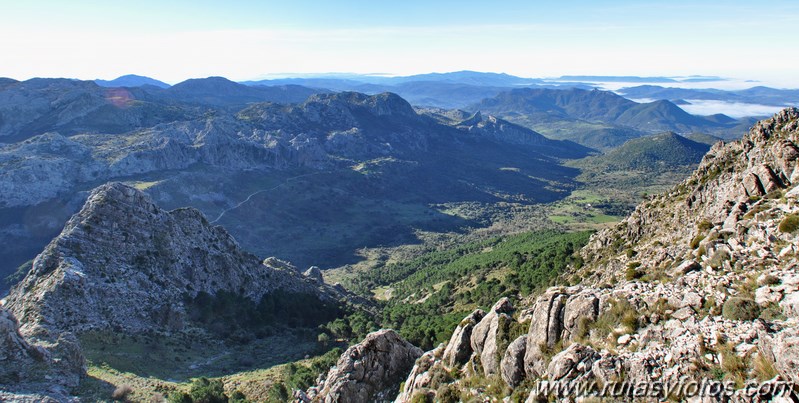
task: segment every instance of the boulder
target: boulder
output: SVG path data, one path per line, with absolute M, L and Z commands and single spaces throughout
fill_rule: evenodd
M 323 402 L 330 403 L 334 402 L 351 403 L 369 402 L 386 398 L 408 374 L 415 362 L 423 353 L 419 348 L 414 346 L 400 337 L 395 331 L 388 329 L 370 333 L 362 342 L 348 348 L 339 359 L 336 365 L 328 372 L 323 388 L 319 391 L 318 399 Z
M 582 380 L 592 375 L 592 365 L 602 357 L 591 347 L 575 343 L 571 345 L 565 350 L 559 353 L 553 357 L 547 368 L 547 373 L 549 381 L 559 381 Z
M 475 354 L 479 355 L 484 372 L 486 376 L 493 375 L 499 372 L 499 353 L 497 350 L 497 337 L 500 327 L 512 321 L 512 318 L 505 313 L 512 311 L 513 307 L 508 298 L 502 298 L 493 306 L 489 312 L 473 329 L 471 340 L 471 346 Z
M 591 372 L 597 381 L 602 385 L 606 385 L 612 382 L 621 380 L 624 369 L 622 361 L 617 357 L 608 355 L 594 361 L 591 368 Z
M 742 184 L 748 196 L 761 196 L 766 193 L 760 180 L 758 176 L 754 173 L 750 173 L 744 177 Z
M 781 306 L 786 317 L 794 317 L 799 318 L 799 291 L 788 294 L 785 296 L 779 304 Z
M 597 319 L 599 308 L 599 299 L 593 293 L 583 293 L 570 297 L 565 303 L 563 323 L 563 338 L 569 340 L 574 340 L 580 336 L 578 332 L 580 325 L 580 321 L 585 320 L 593 322 Z
M 552 348 L 559 341 L 563 328 L 563 312 L 568 296 L 558 290 L 550 290 L 536 300 L 533 310 L 533 316 L 527 338 L 527 347 L 524 360 L 525 370 L 528 377 L 533 378 L 543 376 L 545 369 L 544 355 L 542 348 Z
M 307 277 L 320 284 L 324 282 L 322 273 L 319 267 L 317 266 L 312 266 L 304 272 L 303 271 L 303 275 Z
M 510 387 L 514 388 L 520 384 L 525 377 L 524 364 L 524 359 L 527 343 L 527 335 L 522 335 L 513 341 L 508 347 L 500 363 L 500 373 L 502 378 Z
M 701 265 L 697 262 L 692 260 L 690 261 L 686 261 L 677 266 L 672 272 L 672 276 L 681 276 L 693 271 L 697 271 L 701 270 Z
M 473 351 L 471 344 L 471 338 L 474 327 L 482 320 L 485 315 L 484 311 L 478 309 L 462 320 L 460 324 L 457 326 L 445 348 L 442 359 L 443 364 L 451 368 L 464 364 L 467 362 Z

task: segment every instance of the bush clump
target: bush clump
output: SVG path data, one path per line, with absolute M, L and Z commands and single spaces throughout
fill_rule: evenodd
M 625 272 L 625 279 L 629 281 L 640 279 L 645 274 L 637 268 L 641 266 L 641 262 L 630 262 L 627 264 L 627 268 Z
M 746 321 L 750 321 L 757 318 L 760 313 L 760 308 L 754 300 L 745 298 L 736 297 L 732 297 L 725 302 L 722 307 L 722 316 L 727 319 L 731 320 Z
M 697 227 L 699 231 L 703 232 L 708 230 L 714 227 L 714 226 L 710 221 L 706 220 L 702 220 L 702 221 L 698 223 Z
M 171 403 L 228 403 L 228 397 L 224 391 L 224 385 L 221 380 L 210 380 L 206 378 L 194 379 L 190 387 L 189 393 L 185 393 L 177 392 L 171 395 L 168 400 Z
M 783 233 L 793 233 L 799 229 L 799 214 L 790 214 L 786 215 L 780 223 L 778 229 Z
M 438 388 L 436 395 L 437 402 L 446 403 L 456 403 L 462 400 L 459 392 L 455 386 L 450 384 L 445 384 Z

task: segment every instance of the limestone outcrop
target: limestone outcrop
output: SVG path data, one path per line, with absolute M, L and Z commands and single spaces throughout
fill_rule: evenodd
M 382 330 L 368 334 L 363 341 L 347 349 L 339 359 L 335 367 L 331 369 L 321 383 L 311 388 L 307 395 L 310 401 L 330 403 L 334 402 L 361 403 L 383 400 L 395 393 L 398 385 L 407 375 L 423 352 L 403 339 L 393 330 Z

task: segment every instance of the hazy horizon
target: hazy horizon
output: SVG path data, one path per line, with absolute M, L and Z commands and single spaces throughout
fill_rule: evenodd
M 799 87 L 799 55 L 784 46 L 799 23 L 799 4 L 775 0 L 753 3 L 742 1 L 674 2 L 571 1 L 555 5 L 513 0 L 499 5 L 470 0 L 389 4 L 360 1 L 324 2 L 315 1 L 279 2 L 239 1 L 224 3 L 176 1 L 167 3 L 147 0 L 130 5 L 82 0 L 67 3 L 46 0 L 6 4 L 0 20 L 0 33 L 11 40 L 0 42 L 0 75 L 17 79 L 36 77 L 67 77 L 81 79 L 111 79 L 128 73 L 151 77 L 173 84 L 191 78 L 222 76 L 238 82 L 286 72 L 304 74 L 335 71 L 402 75 L 465 70 L 506 73 L 522 77 L 556 77 L 564 75 L 663 76 L 716 75 L 742 80 L 755 80 L 777 87 Z

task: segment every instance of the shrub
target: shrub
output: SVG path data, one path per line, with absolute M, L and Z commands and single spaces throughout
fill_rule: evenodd
M 737 387 L 742 387 L 743 383 L 746 378 L 747 367 L 742 358 L 738 356 L 734 349 L 734 345 L 730 343 L 726 343 L 719 346 L 718 351 L 721 355 L 721 367 L 726 375 L 725 378 L 735 381 Z
M 722 311 L 722 316 L 727 319 L 731 320 L 746 321 L 752 320 L 758 317 L 760 313 L 760 307 L 753 300 L 745 298 L 736 297 L 732 297 L 723 304 Z
M 625 276 L 626 280 L 631 281 L 643 277 L 644 273 L 636 269 L 642 264 L 639 262 L 629 262 L 626 269 Z
M 613 299 L 609 301 L 610 307 L 603 312 L 597 319 L 593 326 L 605 335 L 609 334 L 617 327 L 621 325 L 627 328 L 631 333 L 638 329 L 638 318 L 640 314 L 636 308 L 626 299 Z
M 275 403 L 288 401 L 289 395 L 288 391 L 285 385 L 281 383 L 277 383 L 272 385 L 267 392 L 267 396 L 266 401 L 270 403 Z
M 577 326 L 575 332 L 575 336 L 577 340 L 585 340 L 589 335 L 591 327 L 594 322 L 590 317 L 584 316 L 580 316 L 577 321 Z
M 180 392 L 172 392 L 174 393 L 170 394 L 167 400 L 170 403 L 192 403 L 193 401 L 190 395 L 186 393 Z
M 706 231 L 712 228 L 713 228 L 713 224 L 710 221 L 706 220 L 702 220 L 699 224 L 698 222 L 697 228 L 702 232 Z
M 770 303 L 760 310 L 759 318 L 769 321 L 780 320 L 784 320 L 786 319 L 782 309 L 778 304 L 774 303 Z
M 754 360 L 754 372 L 758 380 L 763 381 L 767 381 L 772 379 L 778 375 L 778 373 L 774 367 L 772 362 L 762 354 L 757 354 Z
M 126 401 L 130 395 L 134 391 L 131 387 L 127 385 L 121 385 L 116 388 L 112 394 L 112 399 L 118 401 Z
M 456 387 L 450 384 L 445 384 L 438 388 L 436 395 L 436 401 L 443 403 L 456 403 L 460 401 L 460 395 Z
M 413 403 L 428 403 L 432 402 L 432 401 L 426 393 L 422 392 L 418 392 L 411 398 L 410 402 Z
M 779 277 L 770 274 L 765 276 L 764 276 L 760 283 L 762 284 L 760 285 L 777 285 L 781 283 L 781 281 Z
M 786 215 L 780 223 L 778 228 L 781 232 L 786 233 L 792 233 L 799 229 L 799 214 L 790 214 Z
M 236 390 L 231 395 L 230 400 L 229 398 L 229 403 L 248 403 L 249 401 L 244 394 L 240 391 Z
M 453 379 L 449 373 L 441 366 L 435 366 L 430 372 L 430 384 L 429 384 L 431 388 L 436 388 L 440 386 L 443 386 L 453 381 Z
M 210 380 L 206 378 L 200 378 L 193 381 L 189 393 L 192 403 L 228 403 L 228 397 L 224 392 L 224 386 L 221 380 Z
M 705 235 L 700 235 L 702 234 L 698 235 L 692 239 L 689 246 L 692 248 L 690 249 L 695 249 L 698 247 L 699 247 L 700 242 L 705 239 Z

